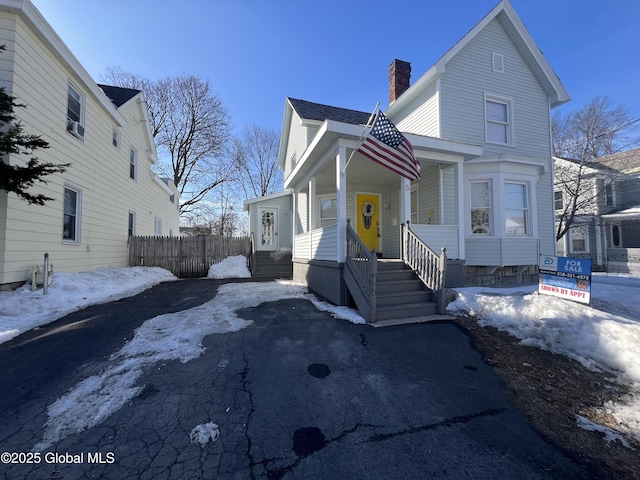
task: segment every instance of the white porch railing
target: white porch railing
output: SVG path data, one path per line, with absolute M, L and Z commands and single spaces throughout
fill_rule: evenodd
M 437 299 L 438 307 L 438 312 L 442 314 L 445 310 L 444 287 L 447 261 L 446 248 L 442 247 L 441 253 L 437 254 L 412 231 L 409 222 L 402 224 L 402 259 L 409 267 L 413 269 L 425 285 L 432 290 Z

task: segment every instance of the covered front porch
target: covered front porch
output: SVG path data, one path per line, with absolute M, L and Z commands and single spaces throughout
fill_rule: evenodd
M 286 181 L 284 186 L 293 190 L 293 246 L 294 280 L 305 283 L 318 294 L 337 304 L 348 304 L 350 295 L 344 281 L 343 267 L 347 258 L 348 222 L 366 249 L 381 259 L 402 259 L 402 225 L 410 224 L 414 235 L 438 253 L 445 247 L 448 263 L 462 262 L 465 257 L 465 231 L 461 226 L 464 218 L 463 170 L 465 160 L 481 154 L 481 147 L 429 137 L 407 135 L 414 148 L 414 154 L 421 164 L 421 178 L 412 182 L 355 152 L 363 127 L 326 121 Z

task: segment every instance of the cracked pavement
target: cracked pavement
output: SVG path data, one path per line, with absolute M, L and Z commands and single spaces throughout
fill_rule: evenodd
M 0 465 L 0 474 L 9 479 L 290 479 L 346 479 L 441 478 L 508 479 L 591 478 L 588 470 L 542 439 L 510 404 L 507 388 L 473 347 L 473 341 L 456 324 L 445 322 L 375 328 L 332 318 L 303 299 L 275 301 L 235 312 L 254 324 L 237 332 L 210 335 L 203 339 L 204 354 L 190 362 L 170 361 L 147 368 L 140 381 L 141 391 L 130 402 L 92 428 L 68 436 L 46 449 L 39 463 Z M 162 313 L 195 307 L 213 298 L 221 280 L 186 280 L 161 284 L 135 297 L 87 308 L 0 346 L 0 451 L 30 453 L 43 434 L 48 406 L 84 378 L 101 373 L 107 366 L 109 356 L 122 347 L 144 321 Z M 210 422 L 219 425 L 218 440 L 201 445 L 190 440 L 193 427 Z M 72 457 L 53 458 L 55 452 Z

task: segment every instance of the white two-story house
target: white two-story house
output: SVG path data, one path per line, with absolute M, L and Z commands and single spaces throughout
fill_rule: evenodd
M 385 114 L 413 145 L 413 152 L 421 167 L 419 180 L 411 181 L 381 166 L 355 151 L 372 112 L 363 112 L 287 97 L 278 159 L 285 176 L 284 188 L 292 191 L 291 244 L 294 280 L 305 282 L 313 291 L 340 305 L 372 295 L 366 278 L 357 287 L 352 283 L 353 271 L 369 261 L 358 252 L 373 249 L 380 265 L 373 268 L 374 275 L 388 259 L 402 259 L 413 270 L 441 268 L 433 265 L 444 261 L 446 285 L 496 285 L 536 281 L 539 254 L 555 255 L 552 149 L 551 145 L 550 110 L 570 100 L 565 89 L 508 0 L 503 0 L 428 70 L 412 83 L 410 63 L 396 60 L 390 66 L 390 99 Z M 363 245 L 352 250 L 351 231 Z M 420 275 L 441 277 L 439 272 Z M 446 247 L 446 262 L 440 251 Z
M 55 271 L 80 272 L 103 266 L 126 266 L 128 262 L 128 238 L 132 235 L 175 235 L 179 234 L 178 193 L 171 181 L 160 179 L 150 168 L 157 158 L 143 93 L 135 90 L 99 85 L 94 81 L 29 0 L 0 0 L 0 43 L 7 48 L 0 55 L 0 84 L 26 108 L 16 108 L 16 114 L 26 133 L 40 136 L 50 148 L 34 152 L 39 161 L 70 165 L 64 173 L 46 176 L 46 184 L 38 183 L 30 189 L 30 193 L 42 193 L 54 199 L 44 206 L 30 205 L 15 194 L 0 191 L 0 289 L 14 288 L 30 278 L 33 265 L 42 263 L 46 252 Z M 12 155 L 2 161 L 24 165 L 28 156 Z

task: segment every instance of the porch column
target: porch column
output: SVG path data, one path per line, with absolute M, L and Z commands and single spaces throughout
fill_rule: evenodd
M 400 223 L 405 223 L 411 220 L 411 182 L 406 178 L 401 176 L 400 179 Z
M 308 189 L 308 202 L 309 200 L 308 209 L 308 219 L 309 223 L 308 227 L 309 231 L 310 231 L 318 227 L 317 218 L 317 211 L 316 188 L 316 177 L 314 176 L 309 180 Z
M 347 157 L 347 151 L 345 146 L 339 146 L 336 158 L 336 189 L 337 211 L 337 262 L 344 262 L 346 259 L 346 222 L 347 218 L 346 213 L 347 190 L 346 185 L 346 172 L 345 172 Z
M 458 238 L 459 249 L 458 254 L 460 259 L 465 259 L 465 243 L 466 231 L 469 226 L 466 224 L 465 205 L 464 174 L 463 167 L 463 163 L 457 163 L 456 166 L 457 194 L 455 197 L 457 202 L 458 232 L 459 240 Z

